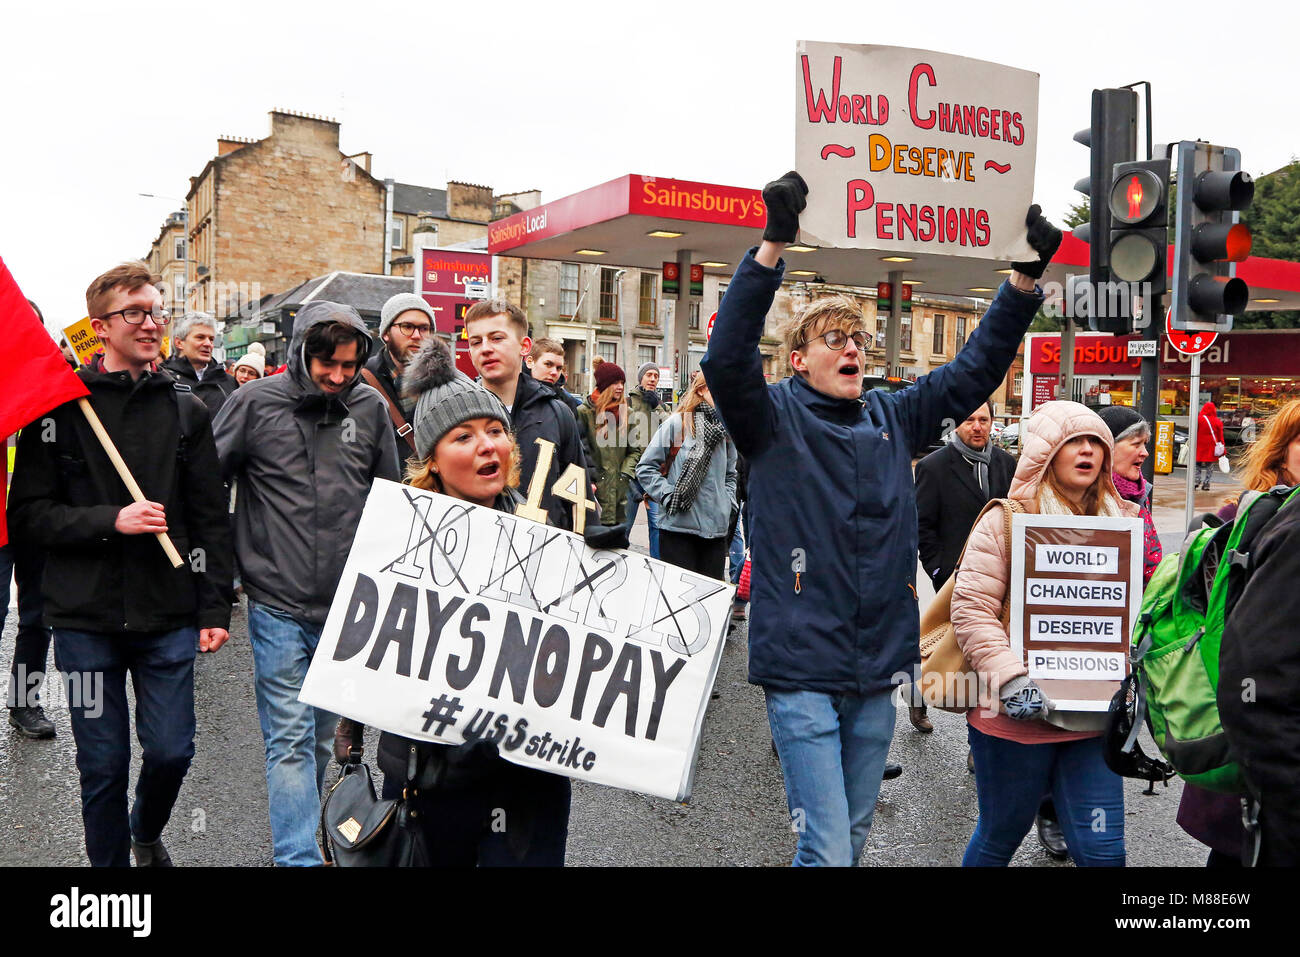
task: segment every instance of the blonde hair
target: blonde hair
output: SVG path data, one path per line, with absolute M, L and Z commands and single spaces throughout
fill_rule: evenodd
M 848 334 L 866 330 L 866 321 L 860 304 L 849 297 L 841 295 L 832 295 L 820 298 L 806 306 L 788 322 L 782 331 L 785 352 L 787 356 L 794 351 L 803 349 L 812 338 L 838 328 Z
M 1292 475 L 1285 469 L 1288 447 L 1300 433 L 1300 399 L 1293 399 L 1281 407 L 1264 423 L 1263 430 L 1256 441 L 1250 445 L 1243 459 L 1243 484 L 1247 490 L 1267 491 L 1279 484 L 1291 485 L 1300 483 L 1300 475 Z
M 432 452 L 426 458 L 420 459 L 413 455 L 406 460 L 405 475 L 405 483 L 415 488 L 447 494 L 439 475 L 433 468 L 433 456 Z M 512 436 L 505 488 L 517 488 L 520 482 L 521 468 L 521 457 L 518 445 Z
M 678 406 L 677 412 L 681 415 L 684 435 L 694 436 L 694 411 L 704 400 L 701 390 L 707 385 L 702 374 L 697 374 L 691 381 Z

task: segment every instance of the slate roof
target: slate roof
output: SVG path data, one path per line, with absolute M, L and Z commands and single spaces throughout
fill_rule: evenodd
M 447 218 L 447 192 L 443 189 L 428 188 L 409 184 L 394 183 L 393 208 L 395 212 L 414 215 L 426 211 L 433 213 L 436 217 Z

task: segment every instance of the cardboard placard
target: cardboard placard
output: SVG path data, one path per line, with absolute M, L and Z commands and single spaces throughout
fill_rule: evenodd
M 85 365 L 100 348 L 101 344 L 98 336 L 94 333 L 89 316 L 84 318 L 64 328 L 63 333 L 77 360 L 79 365 Z
M 809 185 L 809 205 L 800 218 L 802 241 L 825 246 L 1013 260 L 1030 258 L 1024 221 L 1034 193 L 1039 74 L 993 63 L 941 53 L 897 47 L 799 41 L 796 53 L 796 167 Z
M 1012 525 L 1011 596 L 1010 636 L 1012 649 L 1024 657 L 1029 674 L 1059 711 L 1104 711 L 1129 669 L 1128 640 L 1141 604 L 1143 529 L 1141 519 L 1015 514 Z
M 576 534 L 446 496 L 380 480 L 370 493 L 322 635 L 299 696 L 302 701 L 406 737 L 452 745 L 480 737 L 496 741 L 502 757 L 519 765 L 683 801 L 690 792 L 703 717 L 728 627 L 734 587 L 626 550 L 593 550 Z

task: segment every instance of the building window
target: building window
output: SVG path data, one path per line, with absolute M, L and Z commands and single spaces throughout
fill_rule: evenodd
M 643 345 L 638 345 L 638 367 L 647 363 L 653 363 L 658 364 L 657 351 L 656 347 L 652 345 Z
M 932 354 L 937 355 L 942 355 L 944 351 L 945 325 L 945 315 L 935 314 L 933 321 Z
M 392 229 L 390 243 L 391 247 L 397 249 L 403 249 L 405 245 L 404 236 L 405 219 L 399 216 L 394 216 L 392 225 Z
M 1023 372 L 1016 372 L 1013 380 L 1012 395 L 1021 395 L 1023 392 Z
M 901 320 L 901 326 L 900 347 L 903 352 L 912 352 L 912 316 L 910 312 L 903 312 Z
M 954 355 L 962 350 L 966 340 L 967 317 L 963 316 L 959 316 L 955 318 L 955 330 Z
M 655 326 L 657 319 L 658 285 L 658 276 L 652 272 L 642 272 L 640 276 L 639 325 L 648 326 Z
M 563 317 L 573 317 L 576 312 L 579 298 L 579 265 L 571 263 L 561 263 L 560 268 L 559 299 L 559 315 Z
M 182 237 L 176 237 L 174 247 L 174 258 L 178 260 L 184 260 L 186 256 L 185 247 L 185 239 Z
M 698 332 L 701 328 L 701 303 L 697 300 L 691 300 L 689 308 L 689 316 L 688 327 L 690 331 Z
M 617 270 L 602 267 L 600 275 L 599 306 L 599 318 L 603 321 L 615 321 L 619 319 L 617 314 L 618 300 L 618 291 Z
M 607 341 L 601 341 L 597 343 L 597 353 L 603 360 L 616 363 L 617 361 L 617 342 Z

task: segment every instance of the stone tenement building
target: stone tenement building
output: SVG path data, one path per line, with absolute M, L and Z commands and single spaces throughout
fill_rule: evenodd
M 289 289 L 306 279 L 338 270 L 360 273 L 383 273 L 386 185 L 370 174 L 370 153 L 347 156 L 339 150 L 339 123 L 329 119 L 277 110 L 271 112 L 271 135 L 258 141 L 219 137 L 217 154 L 192 181 L 187 196 L 192 266 L 189 304 L 220 315 L 245 298 Z

